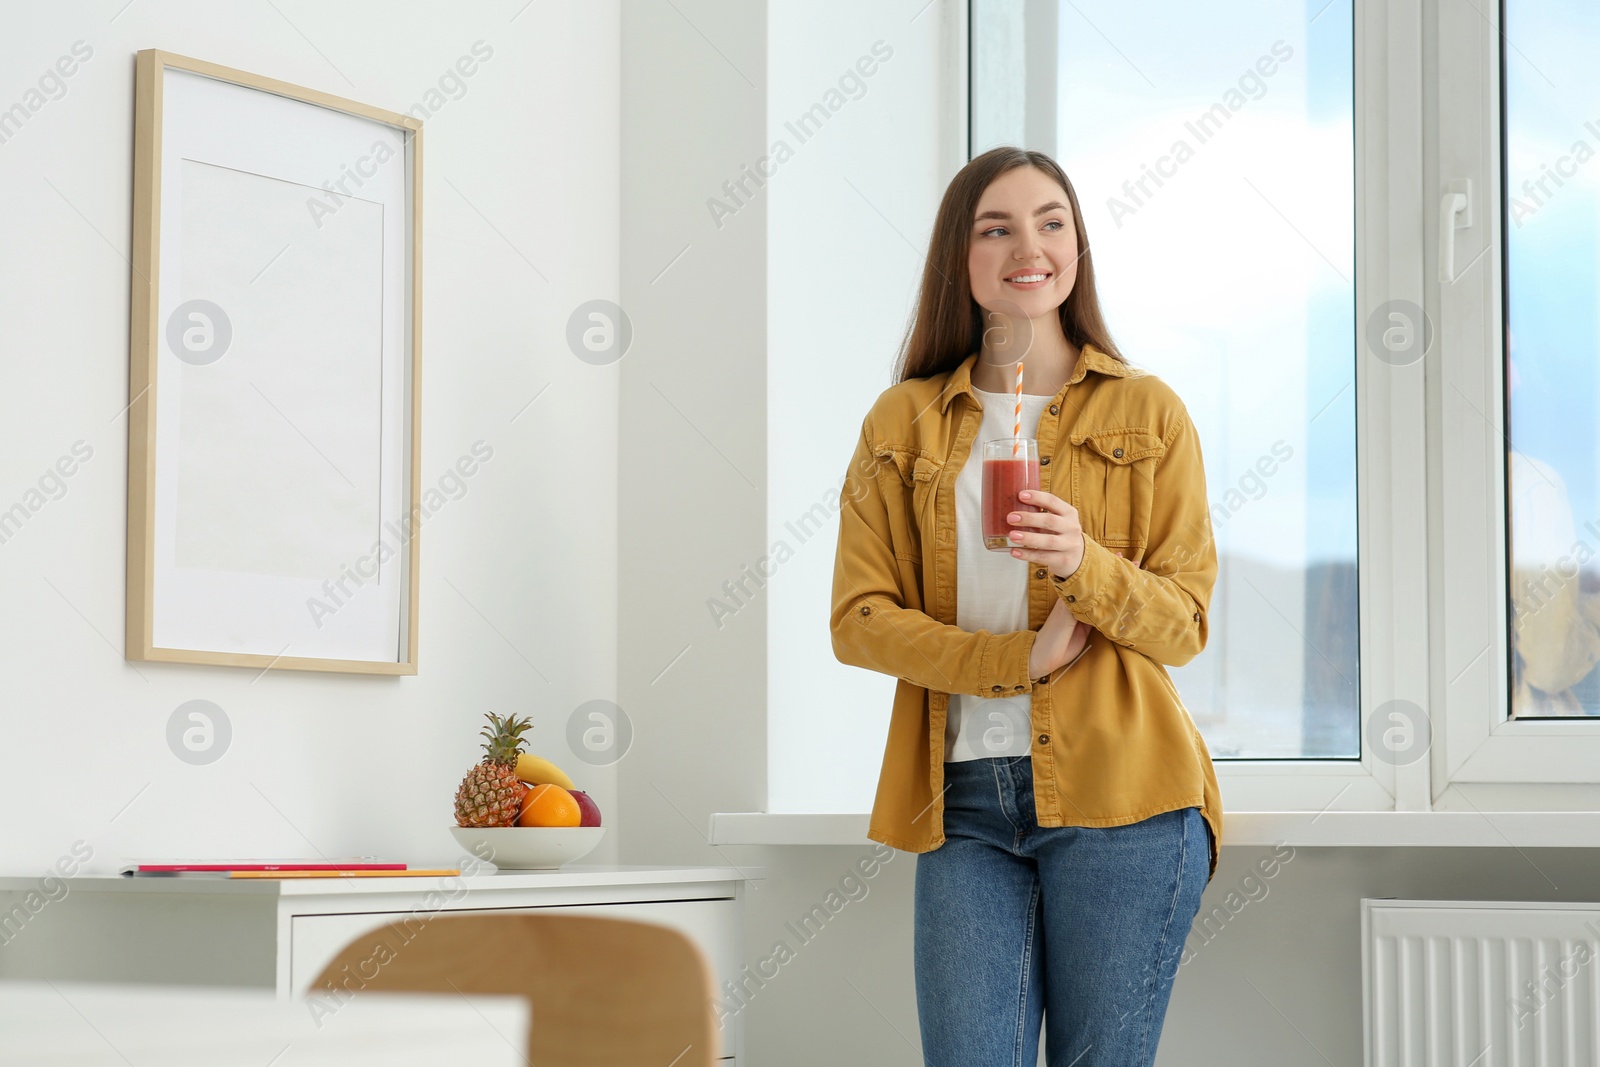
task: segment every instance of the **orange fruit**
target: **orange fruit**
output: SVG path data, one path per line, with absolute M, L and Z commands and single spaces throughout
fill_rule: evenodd
M 570 792 L 551 782 L 530 787 L 523 799 L 517 825 L 525 827 L 576 827 L 581 825 L 581 811 L 578 801 Z

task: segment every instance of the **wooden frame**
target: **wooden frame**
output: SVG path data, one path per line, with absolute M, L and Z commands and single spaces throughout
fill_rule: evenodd
M 371 674 L 416 674 L 417 664 L 418 561 L 422 510 L 419 503 L 421 292 L 421 120 L 408 116 L 230 68 L 153 49 L 137 52 L 136 71 L 130 336 L 126 639 L 125 655 L 129 660 L 196 663 L 266 669 L 274 668 Z M 362 577 L 356 580 L 356 592 L 369 585 L 381 589 L 322 635 L 324 623 L 314 608 L 309 614 L 318 627 L 297 644 L 294 636 L 280 648 L 248 646 L 270 631 L 280 636 L 307 630 L 303 619 L 296 629 L 275 617 L 289 618 L 288 598 L 304 588 L 311 568 L 302 565 L 299 573 L 256 573 L 180 566 L 171 550 L 179 484 L 223 486 L 240 501 L 256 496 L 256 486 L 245 491 L 210 469 L 209 481 L 177 479 L 175 472 L 157 464 L 173 464 L 189 455 L 175 448 L 158 457 L 158 429 L 170 442 L 177 429 L 158 420 L 161 400 L 178 405 L 176 398 L 192 379 L 181 376 L 192 372 L 171 360 L 193 365 L 204 362 L 173 351 L 171 323 L 163 324 L 162 248 L 188 234 L 195 248 L 206 248 L 206 240 L 225 241 L 228 227 L 181 226 L 188 214 L 180 213 L 165 236 L 162 227 L 163 194 L 171 196 L 175 175 L 163 179 L 163 152 L 179 151 L 177 139 L 165 148 L 168 86 L 179 89 L 174 105 L 188 92 L 198 99 L 211 92 L 227 102 L 248 102 L 257 109 L 280 108 L 288 125 L 305 120 L 343 124 L 340 129 L 371 131 L 400 148 L 379 160 L 398 157 L 403 172 L 384 176 L 384 188 L 404 190 L 396 202 L 402 210 L 383 212 L 383 202 L 372 204 L 363 197 L 335 197 L 327 181 L 319 190 L 314 182 L 212 162 L 210 170 L 189 170 L 191 162 L 204 169 L 207 161 L 182 156 L 180 175 L 217 174 L 193 185 L 196 190 L 211 182 L 237 189 L 275 189 L 285 196 L 301 196 L 302 188 L 337 205 L 364 203 L 352 216 L 379 220 L 379 229 L 362 231 L 376 236 L 357 251 L 378 252 L 382 260 L 361 259 L 361 264 L 378 267 L 350 284 L 365 285 L 364 293 L 376 292 L 376 302 L 346 313 L 353 322 L 374 306 L 380 314 L 368 320 L 363 339 L 376 338 L 382 352 L 376 366 L 358 351 L 344 362 L 379 382 L 377 409 L 355 404 L 339 407 L 340 393 L 332 400 L 318 400 L 318 411 L 348 412 L 355 428 L 342 428 L 362 449 L 377 442 L 362 459 L 376 474 L 360 488 L 329 458 L 326 463 L 350 485 L 354 502 L 342 505 L 343 517 L 357 515 L 363 531 L 377 534 L 386 547 L 389 533 L 399 537 L 400 547 L 383 554 L 377 544 L 354 565 Z M 206 612 L 234 612 L 237 627 L 216 626 L 205 641 L 163 642 L 165 635 L 185 629 L 207 631 Z M 255 612 L 247 597 L 236 602 L 226 583 L 205 588 L 196 582 L 235 577 L 252 583 L 261 605 L 270 603 L 274 612 Z M 317 654 L 322 649 L 347 646 L 387 648 L 392 627 L 394 656 Z M 329 559 L 339 548 L 330 537 L 316 538 L 332 526 L 310 528 L 305 541 Z M 226 129 L 241 143 L 256 135 L 261 126 L 245 121 L 218 124 L 213 114 L 213 127 Z M 202 604 L 204 610 L 174 626 L 174 603 Z M 204 542 L 219 557 L 237 549 L 234 543 L 220 533 Z M 254 225 L 263 232 L 271 221 L 228 214 L 244 230 Z M 287 291 L 278 279 L 299 277 L 292 262 L 264 290 Z M 313 355 L 282 347 L 272 353 L 312 365 Z M 283 102 L 291 101 L 379 126 L 362 125 Z M 197 402 L 188 410 L 222 425 L 221 418 Z M 215 83 L 271 95 L 274 100 L 240 95 Z M 363 419 L 380 427 L 374 438 L 360 438 Z M 250 456 L 251 471 L 266 460 L 241 448 L 237 454 Z M 305 396 L 321 390 L 325 382 L 319 379 L 315 386 L 299 386 Z M 185 575 L 183 597 L 175 596 L 177 573 Z M 168 302 L 188 290 L 169 284 Z M 283 550 L 265 533 L 260 540 L 275 552 Z M 272 297 L 253 290 L 251 300 L 269 301 Z M 193 521 L 184 529 L 213 533 Z M 316 269 L 319 257 L 314 255 L 301 261 Z M 167 472 L 158 494 L 158 470 Z M 346 582 L 337 585 L 355 602 Z M 278 521 L 291 523 L 301 516 L 296 513 Z M 203 270 L 193 269 L 191 277 L 208 277 Z M 165 363 L 169 381 L 163 382 L 160 371 Z M 348 395 L 365 401 L 369 395 L 353 392 Z M 300 435 L 313 450 L 318 448 L 304 433 Z M 248 366 L 260 368 L 274 365 L 259 361 Z M 310 219 L 323 225 L 313 207 Z M 214 103 L 208 105 L 217 113 L 226 109 Z M 331 177 L 337 178 L 349 168 L 341 167 Z M 304 514 L 311 515 L 313 505 L 304 505 Z M 228 474 L 219 459 L 215 467 Z M 369 505 L 383 501 L 375 512 Z M 298 306 L 283 305 L 298 314 Z M 335 598 L 341 609 L 347 600 Z M 403 242 L 392 238 L 403 232 Z

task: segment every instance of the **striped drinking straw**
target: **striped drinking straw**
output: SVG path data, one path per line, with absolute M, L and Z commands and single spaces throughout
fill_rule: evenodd
M 1023 362 L 1020 358 L 1017 363 L 1014 412 L 1014 429 L 1013 436 L 1014 440 L 1013 453 L 1014 458 L 1020 455 L 1020 433 L 1022 402 Z

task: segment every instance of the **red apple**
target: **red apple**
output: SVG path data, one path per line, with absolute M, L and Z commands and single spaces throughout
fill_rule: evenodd
M 595 801 L 586 793 L 580 790 L 570 790 L 571 795 L 577 800 L 581 814 L 581 826 L 601 826 L 601 814 Z

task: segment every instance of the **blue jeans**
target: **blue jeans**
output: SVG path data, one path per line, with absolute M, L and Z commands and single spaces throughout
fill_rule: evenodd
M 1179 959 L 1209 876 L 1209 832 L 1197 807 L 1165 812 L 1133 824 L 1106 828 L 1038 826 L 1030 756 L 945 762 L 944 843 L 916 858 L 914 928 L 915 984 L 926 1067 L 1036 1067 L 1042 1018 L 1049 1067 L 1148 1067 L 1153 1061 Z

